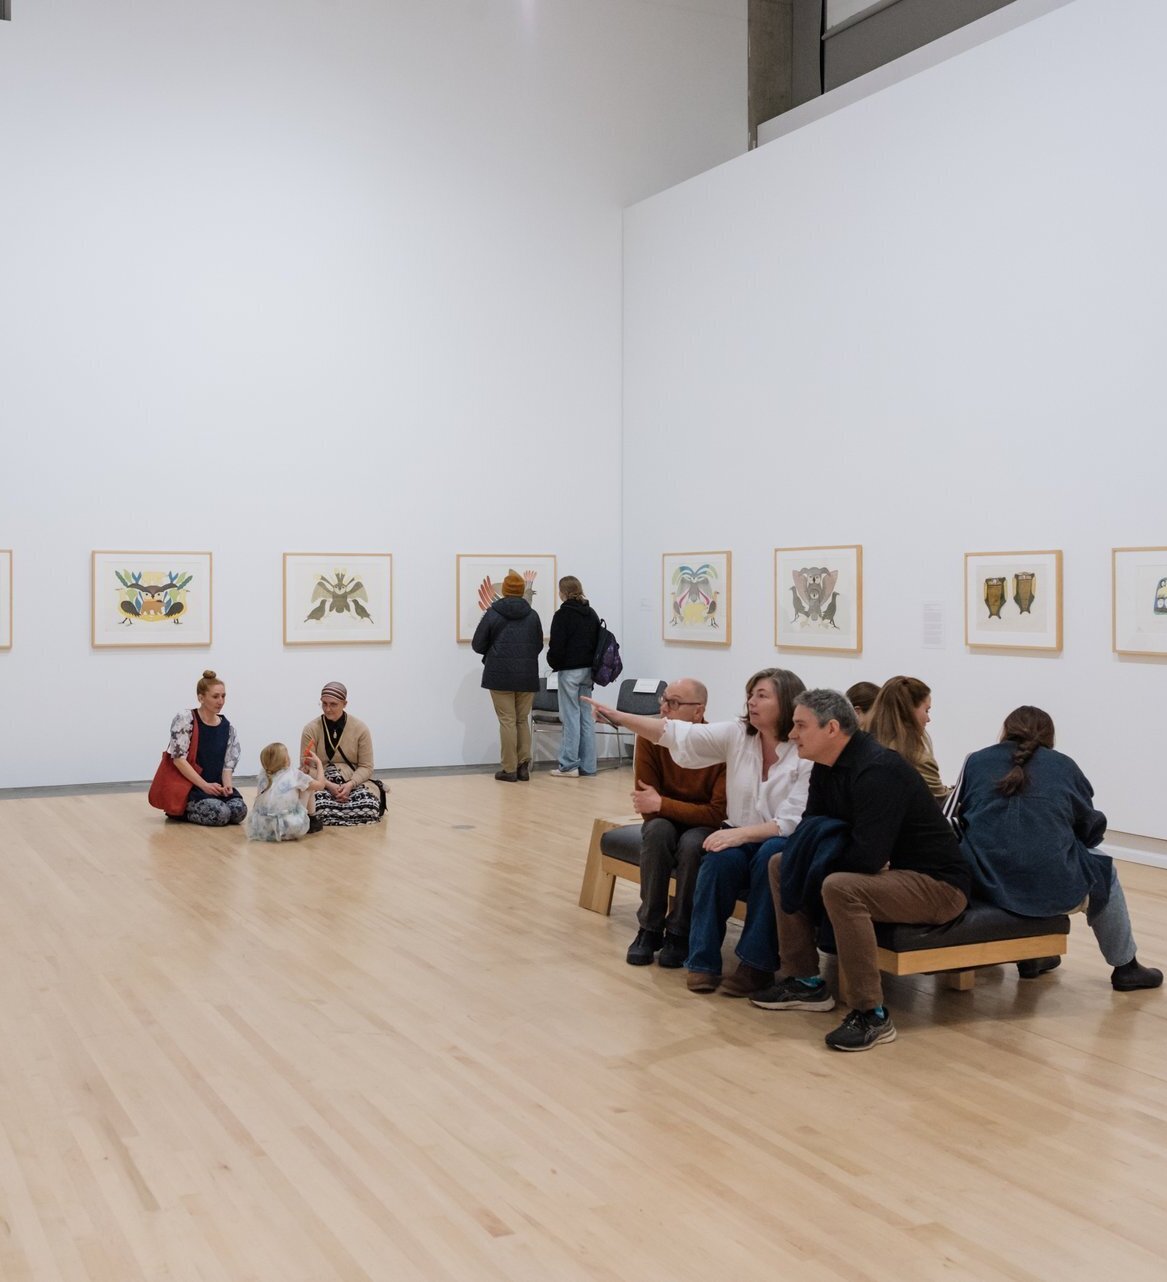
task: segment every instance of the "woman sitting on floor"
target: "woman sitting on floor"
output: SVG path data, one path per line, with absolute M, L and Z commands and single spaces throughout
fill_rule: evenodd
M 301 739 L 301 762 L 306 761 L 310 752 L 315 752 L 324 763 L 324 787 L 315 794 L 315 813 L 324 826 L 355 826 L 378 822 L 383 811 L 383 785 L 373 778 L 374 762 L 371 734 L 366 724 L 347 713 L 347 689 L 341 682 L 329 682 L 321 691 L 322 716 L 311 721 L 304 727 Z
M 1112 859 L 1096 851 L 1106 831 L 1106 816 L 1092 806 L 1093 789 L 1074 760 L 1054 750 L 1054 724 L 1046 711 L 1025 705 L 1012 711 L 1005 720 L 1000 743 L 971 754 L 965 764 L 957 798 L 962 848 L 971 865 L 976 895 L 1020 916 L 1047 917 L 1086 909 L 1086 917 L 1106 961 L 1112 966 L 1111 984 L 1119 992 L 1160 986 L 1163 972 L 1139 964 L 1126 903 Z M 1059 957 L 1017 963 L 1022 978 L 1033 978 L 1060 965 Z
M 938 801 L 944 801 L 950 791 L 942 781 L 927 728 L 932 703 L 930 687 L 914 677 L 898 676 L 890 679 L 883 685 L 874 701 L 866 722 L 866 729 L 877 742 L 896 751 L 914 766 Z
M 193 784 L 183 818 L 199 826 L 224 826 L 242 823 L 247 814 L 247 806 L 233 783 L 233 773 L 240 756 L 240 749 L 233 725 L 220 714 L 226 698 L 225 686 L 213 670 L 205 670 L 195 688 L 199 707 L 181 711 L 172 720 L 167 750 L 173 759 L 175 768 Z M 189 757 L 197 716 L 198 722 L 197 742 L 193 764 Z
M 769 857 L 781 850 L 801 819 L 807 799 L 812 762 L 800 759 L 796 745 L 789 742 L 795 699 L 806 687 L 794 673 L 778 669 L 765 669 L 753 675 L 746 685 L 746 714 L 738 720 L 708 724 L 626 714 L 588 700 L 600 716 L 666 748 L 677 765 L 691 770 L 726 763 L 727 825 L 707 836 L 695 886 L 690 926 L 687 986 L 694 993 L 711 993 L 721 986 L 723 994 L 740 998 L 771 985 L 778 962 L 777 929 L 768 876 Z M 739 898 L 746 898 L 746 915 L 737 949 L 739 965 L 723 984 L 721 950 L 728 920 Z

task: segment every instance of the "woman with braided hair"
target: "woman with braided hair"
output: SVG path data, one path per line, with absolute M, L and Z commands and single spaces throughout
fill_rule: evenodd
M 1054 723 L 1041 708 L 1021 706 L 1006 717 L 1000 743 L 971 754 L 964 765 L 958 801 L 962 848 L 972 868 L 975 895 L 1020 916 L 1045 917 L 1084 910 L 1104 958 L 1112 966 L 1111 985 L 1119 991 L 1159 987 L 1163 972 L 1139 964 L 1126 903 L 1112 859 L 1096 850 L 1108 826 L 1105 815 L 1093 807 L 1093 788 L 1073 759 L 1054 750 Z M 1021 978 L 1035 978 L 1061 964 L 1058 956 L 1017 963 Z

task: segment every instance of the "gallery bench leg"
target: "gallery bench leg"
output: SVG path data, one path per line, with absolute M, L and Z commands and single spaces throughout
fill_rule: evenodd
M 963 970 L 950 972 L 944 976 L 946 985 L 949 989 L 959 991 L 971 991 L 975 985 L 975 970 Z
M 594 821 L 579 900 L 579 907 L 605 915 L 610 915 L 616 877 L 603 871 L 600 842 L 603 834 L 618 825 L 609 820 L 598 819 Z

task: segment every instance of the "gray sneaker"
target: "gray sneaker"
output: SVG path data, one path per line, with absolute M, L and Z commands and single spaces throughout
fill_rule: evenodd
M 768 1010 L 794 1010 L 831 1011 L 836 1002 L 823 979 L 815 983 L 799 978 L 789 977 L 749 996 L 750 1003 L 757 1007 Z

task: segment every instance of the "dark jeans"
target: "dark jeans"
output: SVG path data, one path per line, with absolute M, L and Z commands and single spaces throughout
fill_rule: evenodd
M 642 829 L 640 865 L 641 904 L 638 914 L 639 925 L 644 929 L 688 937 L 694 892 L 705 838 L 714 830 L 710 827 L 687 827 L 658 815 L 645 820 Z M 675 877 L 676 891 L 671 910 L 667 909 L 670 877 Z
M 689 970 L 717 974 L 722 972 L 721 948 L 726 932 L 726 925 L 739 897 L 746 900 L 746 916 L 736 954 L 740 961 L 758 970 L 773 971 L 778 967 L 778 938 L 768 873 L 770 858 L 784 848 L 787 838 L 778 836 L 761 843 L 705 852 L 698 874 L 690 928 L 690 951 L 686 965 Z

